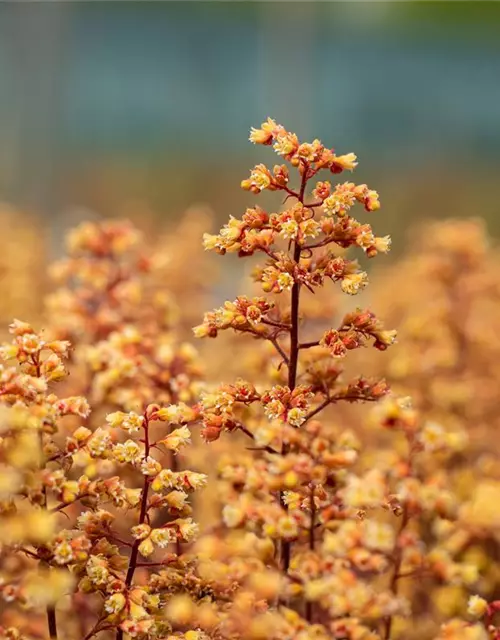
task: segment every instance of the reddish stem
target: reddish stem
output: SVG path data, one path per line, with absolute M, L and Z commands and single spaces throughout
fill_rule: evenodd
M 320 342 L 318 339 L 317 341 L 313 341 L 299 344 L 299 349 L 306 349 L 311 348 L 317 346 L 319 346 Z
M 137 565 L 137 561 L 139 552 L 140 540 L 136 540 L 133 544 L 127 572 L 125 581 L 127 589 L 131 587 L 134 575 Z M 141 497 L 141 502 L 139 520 L 140 525 L 144 524 L 146 519 L 149 488 L 149 478 L 146 474 L 144 481 Z M 145 458 L 148 457 L 150 451 L 149 430 L 149 422 L 147 414 L 144 414 L 144 429 L 145 435 L 144 439 L 145 449 Z M 123 640 L 123 631 L 118 628 L 116 635 L 116 640 Z
M 288 360 L 288 387 L 292 392 L 296 386 L 299 351 L 299 314 L 300 282 L 294 281 L 291 293 L 291 305 L 290 354 Z M 285 573 L 287 573 L 290 565 L 291 553 L 291 544 L 287 541 L 282 541 L 281 548 L 281 564 Z M 303 203 L 307 179 L 307 165 L 305 165 L 302 177 L 300 191 L 299 195 L 294 194 L 302 204 Z M 300 261 L 302 247 L 295 241 L 293 256 L 294 262 L 298 265 Z M 286 443 L 283 443 L 281 453 L 284 457 L 288 452 L 288 447 Z M 286 509 L 283 492 L 280 492 L 280 503 Z
M 314 485 L 311 485 L 310 500 L 310 522 L 308 536 L 309 549 L 314 552 L 315 546 L 315 524 L 316 516 L 315 493 L 315 489 Z M 307 600 L 306 605 L 306 618 L 309 623 L 313 623 L 314 619 L 314 609 L 313 602 Z
M 409 522 L 409 515 L 406 507 L 403 512 L 401 524 L 397 538 L 396 556 L 394 566 L 394 571 L 391 579 L 390 590 L 396 597 L 398 594 L 398 587 L 401 568 L 403 557 L 403 553 L 400 544 L 401 537 L 405 530 Z M 384 640 L 390 640 L 393 621 L 393 615 L 386 617 L 385 624 L 385 631 Z

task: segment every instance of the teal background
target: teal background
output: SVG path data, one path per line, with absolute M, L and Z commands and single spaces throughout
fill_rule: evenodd
M 328 3 L 300 2 L 77 2 L 43 3 L 0 3 L 0 195 L 8 201 L 46 216 L 55 224 L 64 224 L 66 213 L 77 208 L 103 215 L 119 215 L 140 204 L 163 218 L 176 218 L 192 203 L 207 202 L 222 219 L 248 203 L 248 194 L 239 193 L 238 183 L 255 161 L 274 162 L 273 154 L 247 144 L 248 129 L 270 115 L 304 138 L 318 137 L 341 152 L 355 151 L 361 160 L 357 180 L 370 182 L 381 191 L 387 222 L 397 237 L 414 219 L 450 215 L 479 215 L 486 218 L 494 232 L 498 232 L 498 206 L 494 188 L 500 167 L 500 3 L 490 2 L 350 2 Z

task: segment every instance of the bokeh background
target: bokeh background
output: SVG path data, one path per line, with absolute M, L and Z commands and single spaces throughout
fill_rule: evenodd
M 479 215 L 485 218 L 492 233 L 500 232 L 496 186 L 500 167 L 500 2 L 259 2 L 68 2 L 0 3 L 0 198 L 40 217 L 58 247 L 59 232 L 81 217 L 154 214 L 163 220 L 178 219 L 187 207 L 199 202 L 209 205 L 221 221 L 248 204 L 248 195 L 239 191 L 239 182 L 263 151 L 247 143 L 248 129 L 270 115 L 305 139 L 317 136 L 341 152 L 355 151 L 361 160 L 356 180 L 369 182 L 383 194 L 383 224 L 394 236 L 395 256 L 404 246 L 399 239 L 417 218 Z

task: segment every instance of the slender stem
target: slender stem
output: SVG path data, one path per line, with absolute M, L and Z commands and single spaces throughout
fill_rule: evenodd
M 335 237 L 328 237 L 315 243 L 310 244 L 303 247 L 303 250 L 318 248 L 329 245 L 329 244 L 338 242 L 336 241 L 339 240 L 343 240 L 339 237 L 337 238 Z M 340 246 L 344 246 L 340 243 L 339 241 Z
M 291 325 L 285 323 L 279 322 L 266 318 L 262 318 L 261 321 L 264 325 L 265 324 L 283 329 L 289 331 L 291 327 Z
M 179 459 L 174 451 L 170 451 L 170 469 L 175 473 L 180 471 Z M 172 384 L 169 384 L 170 388 L 171 400 L 173 404 L 177 404 L 179 401 L 178 392 L 174 389 Z M 176 539 L 174 544 L 175 552 L 178 556 L 182 556 L 182 544 L 180 539 Z
M 137 561 L 139 552 L 140 540 L 136 540 L 133 544 L 126 576 L 125 583 L 127 588 L 131 587 L 134 575 L 137 565 Z M 144 524 L 146 519 L 149 488 L 149 477 L 145 474 L 141 498 L 141 502 L 139 520 L 139 524 Z M 144 455 L 146 459 L 150 452 L 149 429 L 149 422 L 146 414 L 144 417 L 144 428 L 145 438 L 144 436 L 145 451 Z M 116 635 L 116 640 L 123 640 L 123 631 L 118 628 Z
M 61 503 L 55 507 L 54 507 L 49 510 L 51 513 L 55 513 L 63 510 L 64 509 L 73 505 L 78 501 L 88 496 L 90 494 L 83 494 L 79 496 L 73 502 L 69 503 Z
M 296 198 L 299 199 L 300 199 L 299 194 L 291 189 L 285 185 L 281 186 L 280 187 L 280 188 L 291 196 Z
M 263 246 L 259 246 L 260 250 L 267 254 L 271 259 L 276 260 L 278 259 L 278 256 L 272 251 L 268 248 Z
M 299 351 L 299 316 L 300 282 L 294 281 L 291 293 L 291 305 L 290 320 L 291 324 L 290 331 L 290 354 L 288 360 L 288 387 L 292 392 L 296 386 Z M 291 556 L 291 543 L 283 539 L 281 546 L 280 554 L 281 565 L 284 572 L 288 574 Z M 293 194 L 303 205 L 305 192 L 308 176 L 308 167 L 305 163 L 302 175 L 300 190 L 298 196 L 294 191 Z M 298 265 L 300 261 L 302 248 L 298 242 L 294 242 L 293 260 Z M 285 441 L 282 446 L 281 454 L 285 457 L 288 452 L 288 446 Z M 284 499 L 284 492 L 280 491 L 280 503 L 285 510 L 287 509 Z
M 425 568 L 420 569 L 421 568 L 417 569 L 401 573 L 400 573 L 396 576 L 396 580 L 404 579 L 406 578 L 425 575 L 426 569 L 425 571 Z
M 291 297 L 291 319 L 290 342 L 289 370 L 288 377 L 288 385 L 291 391 L 295 388 L 296 383 L 299 349 L 299 338 L 298 334 L 299 316 L 299 304 L 300 284 L 295 282 L 292 288 Z M 296 244 L 294 251 L 294 260 L 297 264 L 300 260 L 301 250 L 300 245 Z
M 36 553 L 30 550 L 23 547 L 20 547 L 19 550 L 29 556 L 35 559 L 40 560 L 40 556 Z
M 170 469 L 175 473 L 179 471 L 179 461 L 176 454 L 172 450 L 170 458 Z M 182 553 L 182 544 L 180 539 L 176 539 L 174 544 L 175 552 L 179 557 Z
M 51 640 L 56 640 L 58 636 L 57 631 L 57 626 L 56 615 L 54 606 L 47 606 L 47 617 L 49 633 Z
M 315 341 L 313 341 L 299 344 L 299 349 L 306 349 L 314 347 L 319 345 L 321 341 L 317 340 Z
M 312 552 L 315 547 L 315 538 L 314 534 L 316 513 L 315 496 L 315 489 L 313 484 L 311 487 L 310 499 L 311 503 L 310 506 L 311 514 L 311 518 L 309 530 L 309 548 Z
M 55 605 L 47 605 L 46 610 L 47 622 L 50 640 L 57 640 L 58 635 L 57 630 L 57 623 Z M 41 379 L 41 363 L 40 356 L 38 353 L 36 356 L 32 356 L 32 362 L 36 370 L 36 377 Z M 39 438 L 40 450 L 43 457 L 44 450 L 44 438 L 43 429 L 40 429 L 39 434 Z M 43 502 L 42 506 L 47 512 L 47 487 L 43 486 Z M 47 564 L 48 568 L 51 566 L 42 561 L 42 564 Z
M 121 545 L 128 547 L 132 547 L 134 545 L 129 542 L 125 541 L 118 537 L 114 534 L 109 533 L 108 536 L 109 539 L 114 541 Z
M 133 545 L 125 582 L 127 587 L 131 586 L 137 563 L 140 541 L 136 540 Z M 142 493 L 141 508 L 139 521 L 139 525 L 144 523 L 147 510 L 147 501 L 149 485 L 148 478 L 146 475 Z
M 409 522 L 409 517 L 408 510 L 405 508 L 403 512 L 401 524 L 397 538 L 396 559 L 395 557 L 394 569 L 390 584 L 390 590 L 394 596 L 398 596 L 398 581 L 401 576 L 400 572 L 403 558 L 402 550 L 399 543 L 402 535 L 404 532 Z M 385 631 L 384 640 L 390 640 L 393 621 L 393 616 L 391 615 L 385 619 Z
M 304 203 L 304 198 L 306 185 L 309 178 L 309 167 L 308 163 L 304 161 L 302 165 L 303 166 L 303 170 L 299 195 L 297 196 L 299 200 L 303 205 Z
M 139 562 L 135 565 L 138 567 L 158 567 L 167 566 L 173 563 L 171 562 L 173 561 L 164 561 L 162 562 Z
M 304 424 L 313 417 L 319 413 L 325 408 L 329 405 L 336 403 L 340 401 L 353 402 L 359 401 L 366 402 L 376 402 L 379 400 L 376 398 L 372 398 L 362 395 L 350 394 L 352 395 L 346 394 L 348 395 L 340 395 L 331 397 L 327 397 L 323 402 L 314 409 L 307 414 L 304 419 L 302 424 Z
M 275 337 L 268 337 L 269 340 L 273 345 L 279 354 L 282 358 L 284 363 L 287 365 L 289 364 L 289 359 L 288 357 L 280 345 L 279 346 L 278 339 Z
M 244 425 L 240 424 L 239 423 L 238 428 L 238 429 L 247 436 L 253 440 L 255 440 L 254 436 L 251 431 L 247 429 Z M 272 447 L 268 446 L 264 446 L 262 447 L 258 447 L 258 450 L 262 450 L 272 454 L 280 454 L 280 452 L 273 449 Z
M 328 397 L 319 405 L 313 410 L 308 413 L 305 417 L 303 423 L 304 424 L 313 417 L 320 412 L 330 404 L 335 401 L 332 398 Z
M 290 341 L 290 355 L 288 361 L 288 386 L 291 391 L 295 388 L 296 384 L 299 350 L 298 326 L 299 322 L 299 304 L 300 284 L 295 282 L 292 288 L 291 297 L 291 318 Z M 291 553 L 291 543 L 287 541 L 282 541 L 281 548 L 281 562 L 284 572 L 287 573 L 290 565 Z M 295 242 L 294 253 L 294 259 L 297 264 L 300 261 L 301 247 Z M 281 453 L 284 457 L 288 452 L 288 447 L 287 443 L 283 443 Z M 283 492 L 280 492 L 280 503 L 286 509 Z
M 308 539 L 309 547 L 310 551 L 314 551 L 315 547 L 316 506 L 315 501 L 315 489 L 314 485 L 311 485 L 310 500 L 310 521 L 308 535 Z M 306 618 L 309 623 L 313 623 L 314 617 L 314 609 L 313 602 L 307 600 L 306 605 Z

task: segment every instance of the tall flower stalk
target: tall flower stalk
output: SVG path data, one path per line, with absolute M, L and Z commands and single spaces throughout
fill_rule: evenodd
M 333 186 L 327 181 L 316 181 L 311 190 L 311 183 L 322 169 L 334 176 L 355 168 L 357 163 L 355 154 L 338 155 L 319 141 L 304 143 L 270 118 L 258 129 L 251 129 L 250 141 L 271 147 L 298 172 L 298 186 L 294 188 L 287 165 L 277 165 L 271 170 L 262 164 L 257 165 L 242 183 L 243 188 L 257 195 L 266 190 L 280 193 L 285 197 L 283 210 L 271 214 L 258 206 L 247 209 L 241 219 L 231 218 L 217 235 L 204 234 L 204 246 L 222 255 L 235 251 L 241 258 L 263 253 L 268 261 L 255 271 L 255 279 L 268 296 L 251 298 L 242 296 L 205 315 L 203 323 L 193 329 L 196 337 L 216 337 L 220 330 L 231 329 L 270 342 L 279 354 L 282 384 L 261 390 L 242 380 L 233 385 L 224 385 L 203 399 L 203 435 L 208 441 L 217 439 L 222 431 L 241 431 L 254 440 L 256 447 L 273 460 L 267 467 L 283 466 L 284 473 L 272 483 L 278 502 L 259 524 L 279 542 L 279 564 L 285 575 L 290 574 L 293 544 L 301 548 L 303 526 L 310 552 L 315 550 L 318 511 L 323 523 L 327 501 L 324 486 L 335 465 L 343 466 L 343 462 L 336 461 L 318 482 L 312 469 L 319 460 L 309 454 L 308 469 L 297 472 L 316 433 L 304 429 L 310 421 L 328 406 L 343 400 L 350 402 L 379 400 L 388 390 L 383 381 L 369 381 L 360 376 L 342 385 L 339 362 L 348 352 L 371 343 L 381 351 L 395 342 L 396 332 L 385 330 L 371 311 L 358 309 L 346 315 L 340 323 L 314 339 L 310 339 L 307 319 L 301 316 L 302 293 L 313 293 L 328 280 L 339 283 L 345 293 L 355 295 L 367 285 L 367 275 L 356 262 L 344 256 L 349 247 L 361 248 L 369 257 L 388 252 L 390 237 L 376 237 L 370 225 L 357 222 L 350 210 L 359 202 L 368 213 L 380 208 L 378 194 L 364 185 L 345 182 Z M 244 415 L 249 405 L 257 405 L 269 421 L 268 426 L 244 424 Z M 290 489 L 299 490 L 305 506 L 300 514 L 291 508 Z M 352 455 L 344 456 L 345 467 L 352 463 Z M 314 615 L 309 605 L 306 614 L 310 621 Z M 312 357 L 304 357 L 307 349 L 313 349 Z

